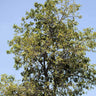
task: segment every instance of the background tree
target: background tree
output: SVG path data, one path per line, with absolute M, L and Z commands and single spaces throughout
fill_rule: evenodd
M 21 74 L 23 77 L 23 82 L 29 82 L 33 81 L 39 93 L 35 96 L 57 96 L 55 95 L 64 96 L 68 96 L 66 95 L 72 96 L 76 96 L 84 94 L 84 89 L 89 89 L 93 87 L 93 85 L 96 85 L 96 74 L 95 65 L 91 65 L 89 62 L 90 60 L 89 58 L 85 56 L 87 51 L 92 51 L 95 49 L 96 45 L 95 38 L 96 40 L 96 32 L 93 32 L 91 28 L 87 28 L 83 30 L 83 32 L 79 31 L 77 27 L 78 23 L 75 18 L 81 18 L 81 16 L 79 16 L 77 12 L 78 12 L 80 5 L 75 3 L 70 0 L 46 0 L 45 4 L 40 4 L 36 3 L 34 4 L 35 8 L 36 9 L 31 9 L 30 12 L 26 12 L 26 17 L 24 18 L 23 16 L 21 26 L 14 25 L 13 28 L 14 28 L 16 33 L 13 39 L 14 40 L 9 41 L 10 50 L 6 52 L 8 53 L 12 53 L 15 55 L 14 58 L 15 62 L 14 66 L 17 70 L 23 66 L 24 70 Z
M 31 82 L 25 81 L 27 82 L 22 83 L 21 81 L 17 80 L 12 76 L 11 75 L 9 76 L 5 74 L 2 74 L 0 80 L 0 96 L 36 96 L 41 93 L 38 89 L 37 91 L 36 85 L 31 79 Z
M 19 92 L 18 88 L 18 84 L 14 83 L 15 79 L 14 77 L 10 75 L 10 76 L 5 75 L 7 74 L 2 74 L 0 80 L 0 96 L 11 96 L 15 95 L 18 96 L 16 95 L 17 93 L 17 89 Z

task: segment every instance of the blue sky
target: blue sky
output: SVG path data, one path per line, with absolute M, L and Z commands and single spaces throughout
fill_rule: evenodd
M 21 70 L 16 71 L 13 67 L 14 64 L 13 55 L 8 55 L 6 54 L 6 50 L 10 49 L 9 48 L 8 43 L 7 45 L 7 40 L 11 40 L 12 39 L 14 35 L 14 31 L 12 27 L 14 23 L 15 24 L 20 24 L 21 22 L 21 17 L 25 16 L 25 12 L 31 10 L 29 9 L 33 8 L 34 2 L 40 2 L 42 3 L 46 0 L 0 0 L 0 75 L 5 73 L 9 75 L 14 75 L 17 79 L 21 79 L 21 78 L 20 74 Z M 84 17 L 80 20 L 78 20 L 79 24 L 79 28 L 82 29 L 88 27 L 93 27 L 95 31 L 96 29 L 96 10 L 95 12 L 96 8 L 96 0 L 77 0 L 77 2 L 78 2 L 83 6 L 80 9 L 80 14 Z M 87 53 L 87 57 L 88 55 L 91 59 L 91 63 L 96 63 L 96 58 L 95 60 L 96 54 L 96 53 Z M 96 96 L 95 93 L 96 95 L 96 87 L 94 90 L 88 91 L 87 95 L 82 95 L 85 96 Z

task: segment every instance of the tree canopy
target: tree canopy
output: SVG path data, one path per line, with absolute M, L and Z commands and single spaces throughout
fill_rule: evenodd
M 23 83 L 21 83 L 21 81 L 15 79 L 12 75 L 8 76 L 7 74 L 3 74 L 1 75 L 0 84 L 0 96 L 38 96 L 38 91 L 36 90 L 36 86 L 35 85 L 32 81 L 30 82 L 27 81 Z
M 92 28 L 87 28 L 82 31 L 80 31 L 77 27 L 79 23 L 75 20 L 78 18 L 82 18 L 81 17 L 78 13 L 80 5 L 75 3 L 71 0 L 46 0 L 44 4 L 40 4 L 36 2 L 34 5 L 36 9 L 31 9 L 30 12 L 26 12 L 26 16 L 22 18 L 22 22 L 20 26 L 17 26 L 15 23 L 13 27 L 14 28 L 15 34 L 13 38 L 9 43 L 10 49 L 7 53 L 13 53 L 14 55 L 14 59 L 15 63 L 14 66 L 17 70 L 21 68 L 21 67 L 25 69 L 24 70 L 21 74 L 23 77 L 22 81 L 23 85 L 22 86 L 26 89 L 30 89 L 25 96 L 76 96 L 84 94 L 86 88 L 87 89 L 91 89 L 95 84 L 96 86 L 96 75 L 95 64 L 90 64 L 90 59 L 86 56 L 86 52 L 89 51 L 94 51 L 94 50 L 96 46 L 96 33 L 95 31 L 94 33 Z M 18 95 L 21 96 L 23 95 Z

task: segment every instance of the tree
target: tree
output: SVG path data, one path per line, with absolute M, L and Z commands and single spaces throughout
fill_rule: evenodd
M 9 77 L 7 74 L 3 74 L 1 75 L 0 84 L 0 96 L 37 96 L 38 92 L 40 95 L 40 93 L 37 89 L 36 91 L 36 87 L 33 81 L 31 79 L 31 82 L 25 81 L 27 82 L 22 83 L 22 82 L 17 80 L 12 76 L 10 75 Z
M 12 95 L 18 96 L 17 93 L 18 92 L 19 92 L 21 91 L 17 89 L 20 89 L 17 87 L 19 87 L 17 83 L 16 82 L 14 77 L 10 75 L 11 76 L 5 75 L 7 74 L 2 74 L 0 80 L 0 96 L 14 96 Z M 20 96 L 22 96 L 21 94 Z M 14 82 L 15 82 L 15 83 L 14 84 Z
M 94 51 L 96 44 L 95 40 L 96 38 L 96 33 L 95 31 L 94 33 L 92 28 L 87 28 L 82 31 L 80 31 L 77 27 L 78 23 L 75 18 L 80 18 L 82 17 L 78 15 L 78 12 L 80 5 L 75 3 L 70 0 L 46 0 L 45 4 L 40 4 L 36 3 L 34 4 L 35 8 L 36 9 L 31 9 L 30 12 L 26 12 L 26 17 L 23 17 L 22 20 L 20 27 L 16 25 L 13 26 L 14 30 L 16 33 L 14 37 L 9 43 L 10 49 L 7 53 L 13 53 L 15 62 L 14 66 L 17 70 L 21 68 L 23 66 L 24 70 L 21 74 L 23 77 L 23 82 L 27 82 L 31 83 L 32 80 L 36 86 L 36 90 L 38 90 L 38 94 L 36 96 L 66 96 L 76 96 L 84 94 L 84 89 L 89 89 L 93 87 L 93 85 L 96 85 L 96 76 L 95 63 L 94 65 L 89 63 L 90 59 L 86 56 L 86 52 L 89 51 Z

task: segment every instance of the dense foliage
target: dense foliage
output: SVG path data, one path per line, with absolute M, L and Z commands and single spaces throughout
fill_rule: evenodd
M 24 96 L 76 96 L 84 94 L 85 89 L 89 89 L 93 87 L 93 85 L 96 85 L 96 74 L 95 65 L 91 65 L 89 62 L 90 60 L 87 56 L 86 58 L 86 53 L 87 51 L 91 51 L 95 49 L 96 45 L 95 38 L 96 40 L 96 32 L 93 32 L 91 28 L 87 28 L 82 31 L 82 32 L 77 29 L 78 22 L 75 20 L 82 17 L 78 15 L 78 12 L 80 5 L 75 3 L 70 0 L 46 0 L 45 4 L 40 4 L 36 3 L 34 4 L 35 8 L 36 9 L 31 9 L 30 12 L 26 12 L 26 17 L 22 17 L 22 22 L 20 26 L 14 25 L 15 34 L 14 38 L 10 41 L 9 42 L 10 50 L 6 52 L 9 53 L 13 53 L 15 62 L 14 66 L 17 70 L 21 68 L 21 67 L 25 69 L 24 70 L 21 74 L 23 76 L 22 85 L 20 89 L 21 90 L 26 90 L 24 94 L 28 94 Z M 10 87 L 9 85 L 8 89 L 8 91 Z M 10 92 L 7 94 L 10 94 L 11 90 Z M 22 96 L 22 95 L 18 95 L 18 96 Z M 20 92 L 15 91 L 18 93 Z
M 1 75 L 0 84 L 0 96 L 38 96 L 38 90 L 36 90 L 36 86 L 35 85 L 32 81 L 30 82 L 27 81 L 23 83 L 20 82 L 22 81 L 17 80 L 12 76 L 11 75 L 9 76 L 5 74 L 3 74 Z

